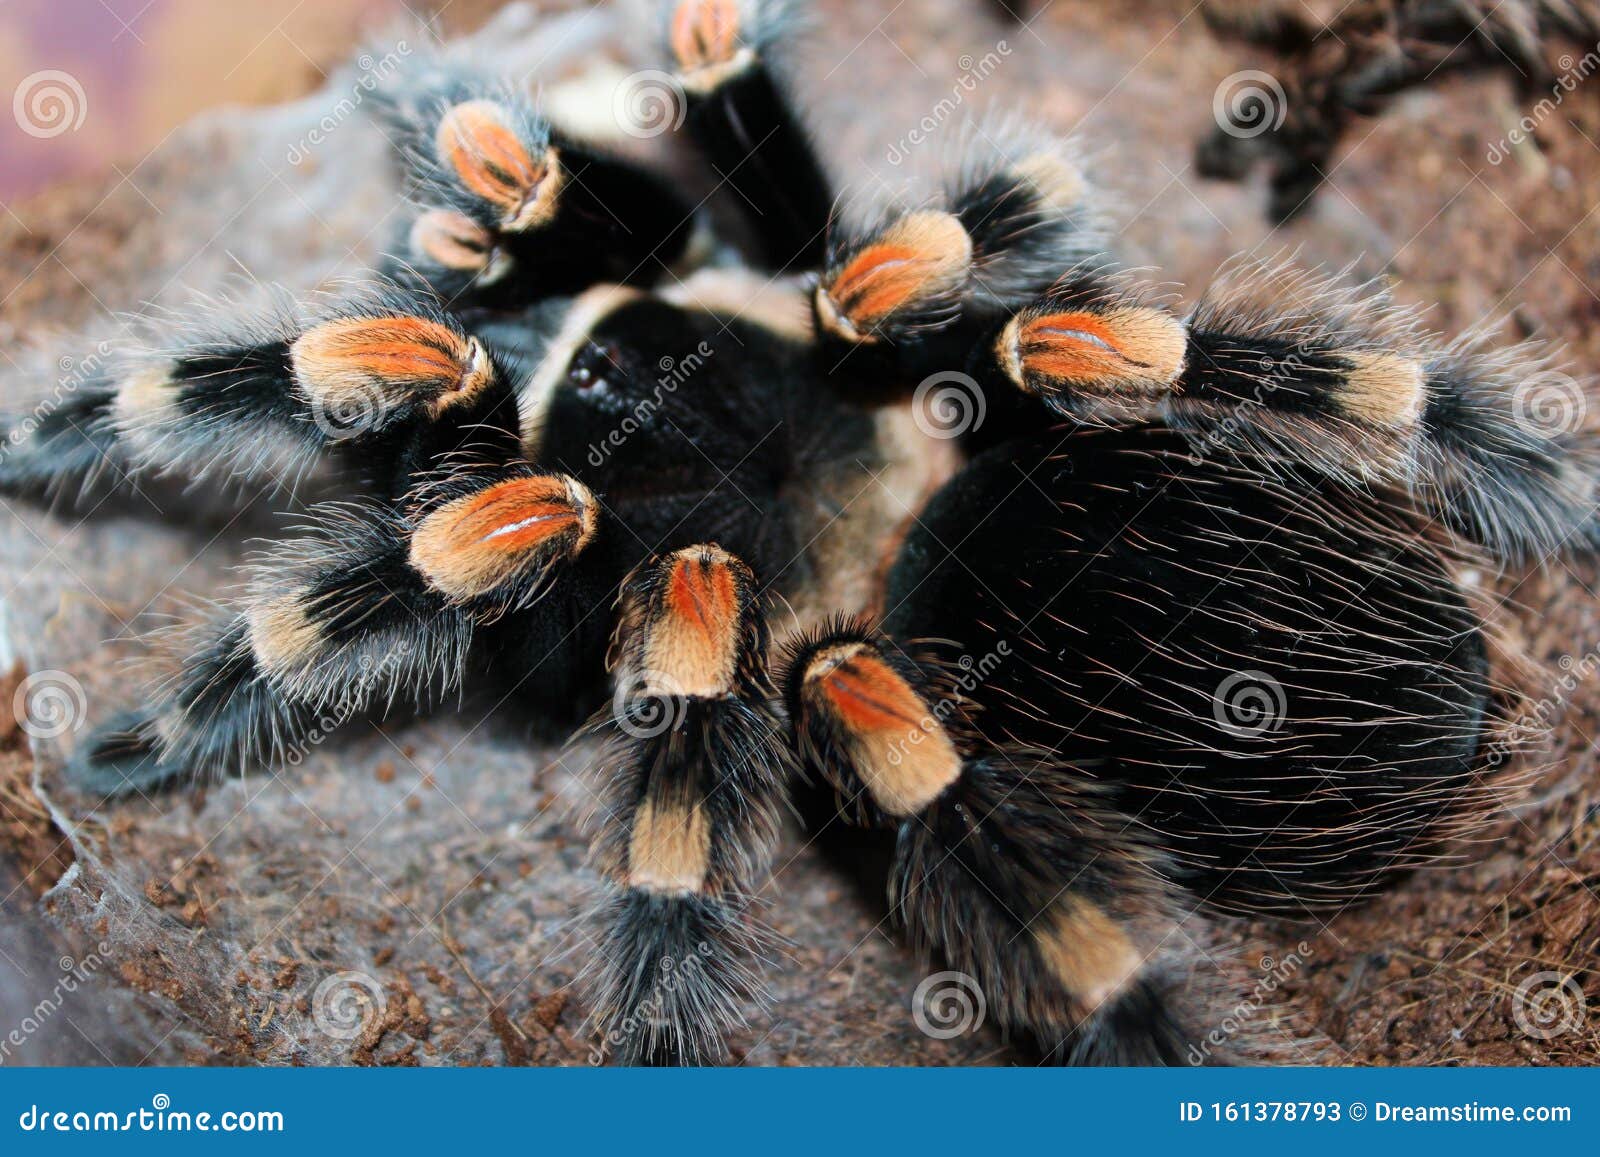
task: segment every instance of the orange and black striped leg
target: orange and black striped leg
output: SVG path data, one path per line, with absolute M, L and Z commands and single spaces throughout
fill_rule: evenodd
M 713 545 L 703 544 L 648 561 L 624 586 L 618 627 L 614 706 L 591 726 L 607 737 L 601 761 L 606 778 L 594 854 L 610 883 L 601 911 L 593 977 L 595 1022 L 608 1052 L 626 1064 L 707 1064 L 725 1056 L 724 1039 L 764 997 L 760 972 L 765 936 L 748 911 L 770 867 L 786 783 L 786 742 L 770 703 L 766 633 L 753 574 L 742 562 Z
M 408 562 L 406 527 L 392 514 L 375 506 L 340 507 L 325 514 L 316 535 L 280 543 L 256 563 L 246 598 L 167 638 L 171 670 L 146 705 L 118 716 L 89 736 L 74 754 L 67 773 L 76 786 L 102 795 L 151 790 L 185 777 L 211 779 L 282 763 L 312 734 L 403 702 L 420 709 L 459 684 L 471 635 L 471 619 L 430 588 Z
M 1189 1039 L 1184 1009 L 1191 996 L 1177 987 L 1192 971 L 1195 931 L 1179 928 L 1178 891 L 1164 881 L 1162 860 L 1140 841 L 1132 824 L 1098 799 L 1091 783 L 1044 759 L 985 748 L 962 721 L 962 699 L 884 637 L 845 621 L 799 644 L 790 658 L 784 689 L 795 740 L 807 767 L 833 784 L 848 815 L 898 829 L 897 848 L 891 875 L 891 908 L 917 947 L 972 977 L 1005 1027 L 1031 1035 L 1047 1058 L 1078 1063 L 1184 1063 Z
M 215 337 L 186 337 L 174 347 L 119 350 L 101 380 L 10 448 L 9 476 L 0 473 L 0 483 L 45 490 L 88 478 L 108 459 L 133 474 L 174 474 L 186 479 L 271 485 L 292 492 L 304 475 L 329 456 L 358 469 L 384 491 L 406 456 L 448 451 L 464 438 L 510 457 L 518 451 L 516 407 L 506 370 L 489 350 L 424 296 L 381 285 L 317 313 L 219 319 Z
M 1396 309 L 1387 298 L 1292 268 L 1245 264 L 1219 280 L 1188 320 L 1188 355 L 1164 417 L 1204 454 L 1243 449 L 1295 468 L 1361 485 L 1377 482 L 1405 489 L 1452 530 L 1508 560 L 1537 560 L 1597 542 L 1595 477 L 1600 467 L 1600 441 L 1588 420 L 1588 389 L 1535 345 L 1494 350 L 1480 335 L 1448 343 L 1420 331 L 1411 315 Z
M 595 500 L 575 480 L 516 468 L 439 491 L 408 520 L 375 505 L 329 508 L 316 535 L 281 543 L 256 562 L 244 603 L 188 630 L 176 641 L 173 672 L 148 705 L 109 722 L 76 753 L 69 772 L 79 786 L 105 794 L 154 788 L 183 776 L 216 777 L 282 762 L 314 730 L 325 733 L 337 724 L 397 708 L 424 709 L 461 684 L 473 638 L 483 624 L 536 600 L 594 537 Z
M 949 182 L 943 207 L 895 211 L 865 226 L 840 225 L 831 234 L 826 264 L 813 299 L 819 348 L 828 373 L 870 378 L 888 373 L 904 384 L 938 371 L 966 371 L 974 347 L 1067 276 L 1079 280 L 1103 279 L 1105 233 L 1099 225 L 1087 177 L 1066 141 L 998 128 L 968 149 L 964 170 Z
M 826 232 L 834 197 L 831 185 L 789 93 L 779 58 L 786 43 L 796 32 L 787 0 L 676 0 L 668 5 L 668 45 L 687 104 L 685 125 L 720 180 L 732 187 L 736 203 L 749 219 L 759 243 L 763 264 L 773 270 L 816 268 L 821 263 Z
M 478 77 L 435 72 L 427 83 L 385 93 L 384 110 L 418 210 L 407 225 L 385 274 L 400 280 L 419 277 L 453 307 L 516 307 L 544 297 L 572 293 L 601 282 L 651 284 L 684 261 L 698 221 L 694 209 L 663 176 L 563 135 L 540 117 L 528 95 Z

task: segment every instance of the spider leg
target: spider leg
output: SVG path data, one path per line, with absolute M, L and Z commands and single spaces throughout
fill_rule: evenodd
M 14 445 L 0 471 L 0 487 L 12 492 L 58 491 L 91 485 L 109 463 L 131 477 L 172 474 L 193 480 L 260 484 L 292 494 L 307 472 L 333 462 L 359 471 L 379 496 L 390 495 L 421 458 L 478 443 L 504 458 L 517 454 L 517 418 L 511 371 L 501 358 L 423 294 L 380 283 L 317 311 L 282 308 L 269 315 L 220 319 L 213 331 L 183 335 L 169 343 L 119 351 L 115 366 Z
M 781 59 L 782 48 L 795 34 L 794 5 L 788 0 L 679 0 L 668 6 L 667 44 L 684 94 L 686 128 L 722 182 L 728 184 L 754 227 L 765 265 L 772 270 L 815 268 L 820 263 L 833 199 L 832 187 L 793 101 Z
M 387 713 L 403 700 L 421 710 L 460 687 L 476 632 L 514 607 L 527 607 L 548 589 L 551 573 L 584 549 L 593 533 L 594 497 L 573 479 L 514 467 L 433 487 L 406 516 L 368 503 L 317 508 L 310 534 L 277 544 L 255 562 L 245 599 L 179 634 L 176 670 L 157 691 L 150 706 L 119 716 L 90 736 L 75 754 L 67 772 L 79 786 L 107 794 L 155 788 L 185 775 L 222 776 L 281 762 L 315 735 L 356 717 Z
M 1198 925 L 1185 914 L 1161 854 L 1088 778 L 1044 756 L 987 747 L 964 727 L 956 701 L 890 640 L 848 620 L 829 627 L 797 645 L 788 667 L 785 692 L 796 743 L 809 766 L 828 780 L 857 819 L 899 829 L 889 888 L 892 913 L 924 955 L 937 955 L 979 984 L 989 1008 L 1006 1027 L 1032 1035 L 1048 1059 L 1067 1063 L 1182 1064 L 1196 1032 L 1204 972 Z
M 594 1016 L 610 1050 L 627 1064 L 711 1064 L 725 1055 L 724 1035 L 743 1023 L 746 1006 L 762 999 L 763 933 L 748 913 L 775 849 L 787 769 L 784 738 L 770 702 L 766 633 L 753 574 L 742 562 L 714 545 L 699 545 L 651 559 L 624 584 L 618 623 L 615 703 L 591 727 L 607 737 L 602 759 L 607 778 L 594 854 L 611 883 L 601 911 Z
M 941 202 L 914 208 L 893 208 L 864 222 L 839 221 L 830 234 L 825 264 L 813 298 L 819 359 L 827 372 L 865 388 L 886 378 L 905 390 L 929 373 L 965 369 L 971 349 L 983 336 L 1049 288 L 1065 270 L 1101 266 L 1106 237 L 1099 226 L 1086 179 L 1070 143 L 1036 134 L 999 130 L 968 150 L 967 165 L 950 181 Z
M 1198 455 L 1247 453 L 1287 473 L 1327 476 L 1351 486 L 1389 485 L 1405 490 L 1424 511 L 1499 557 L 1518 561 L 1596 545 L 1596 480 L 1600 475 L 1600 442 L 1585 421 L 1587 391 L 1533 344 L 1495 352 L 1479 334 L 1446 344 L 1423 332 L 1384 296 L 1288 266 L 1245 265 L 1221 277 L 1185 320 L 1156 305 L 1124 280 L 1093 272 L 1070 275 L 979 343 L 970 365 L 993 398 L 1019 391 L 1058 416 L 1094 424 L 1163 423 L 1186 435 Z M 1037 430 L 1043 411 L 1013 404 L 986 434 L 991 442 Z
M 548 296 L 571 293 L 600 282 L 647 284 L 659 279 L 685 259 L 697 222 L 696 211 L 664 176 L 561 132 L 539 114 L 531 98 L 510 84 L 434 65 L 381 92 L 380 115 L 394 142 L 415 211 L 383 273 L 398 280 L 420 279 L 454 308 L 519 306 Z

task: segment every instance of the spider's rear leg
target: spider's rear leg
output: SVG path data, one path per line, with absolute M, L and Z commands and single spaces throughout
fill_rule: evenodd
M 1183 984 L 1202 975 L 1198 922 L 1181 927 L 1179 892 L 1164 876 L 1164 858 L 1087 778 L 1047 756 L 987 747 L 962 725 L 959 695 L 930 678 L 890 640 L 846 621 L 798 645 L 788 668 L 786 695 L 797 744 L 811 767 L 833 784 L 846 807 L 859 818 L 899 829 L 890 885 L 891 909 L 921 952 L 942 957 L 977 983 L 998 1020 L 1009 1029 L 1029 1033 L 1049 1059 L 1079 1063 L 1174 1064 L 1185 1062 L 1205 1004 Z
M 375 505 L 323 508 L 313 535 L 278 544 L 256 562 L 247 598 L 180 634 L 174 670 L 148 706 L 119 716 L 87 739 L 70 764 L 69 776 L 83 788 L 107 794 L 155 788 L 185 775 L 221 776 L 279 763 L 308 740 L 353 719 L 385 714 L 401 703 L 422 710 L 461 685 L 476 632 L 512 608 L 526 606 L 546 591 L 554 575 L 589 545 L 596 516 L 594 497 L 572 478 L 516 468 L 464 483 L 407 518 Z
M 476 76 L 439 70 L 383 93 L 382 108 L 406 171 L 410 196 L 418 207 L 384 273 L 401 281 L 418 275 L 452 306 L 513 306 L 607 282 L 650 284 L 683 262 L 697 226 L 697 211 L 664 176 L 560 132 L 540 116 L 526 92 Z
M 795 106 L 780 58 L 786 41 L 796 35 L 791 4 L 783 0 L 679 0 L 667 6 L 668 44 L 687 105 L 686 126 L 720 179 L 730 186 L 757 234 L 765 266 L 774 270 L 814 268 L 820 264 L 834 193 Z
M 9 467 L 0 467 L 0 488 L 33 493 L 89 485 L 110 461 L 129 479 L 161 474 L 293 493 L 309 472 L 335 462 L 360 474 L 378 496 L 387 498 L 426 459 L 470 445 L 503 457 L 516 455 L 519 424 L 510 367 L 427 296 L 380 283 L 319 310 L 281 307 L 268 314 L 217 317 L 209 333 L 117 352 L 102 381 L 82 390 L 61 410 L 44 418 L 8 455 Z
M 768 870 L 776 839 L 786 776 L 785 743 L 769 702 L 767 636 L 753 575 L 742 562 L 713 545 L 690 547 L 649 561 L 624 585 L 617 636 L 616 693 L 612 708 L 592 725 L 608 737 L 602 758 L 606 777 L 595 855 L 613 884 L 602 909 L 595 977 L 596 1021 L 609 1049 L 627 1063 L 706 1064 L 725 1055 L 724 1035 L 743 1024 L 747 1007 L 762 1000 L 763 933 L 747 911 Z

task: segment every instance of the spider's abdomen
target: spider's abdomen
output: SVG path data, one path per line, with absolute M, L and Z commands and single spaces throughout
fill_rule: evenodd
M 1077 433 L 1041 464 L 1055 442 L 999 448 L 980 457 L 936 497 L 905 544 L 890 580 L 888 630 L 900 641 L 952 638 L 972 665 L 961 674 L 979 727 L 991 742 L 1040 749 L 1114 791 L 1119 807 L 1154 834 L 1210 902 L 1233 909 L 1290 910 L 1345 900 L 1425 858 L 1441 823 L 1461 811 L 1479 785 L 1494 690 L 1479 620 L 1456 588 L 1448 555 L 1390 502 L 1306 479 L 1274 479 L 1246 464 L 1196 456 L 1178 436 L 1149 428 Z

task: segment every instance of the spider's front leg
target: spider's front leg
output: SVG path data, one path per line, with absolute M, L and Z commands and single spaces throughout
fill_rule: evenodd
M 698 223 L 697 210 L 660 174 L 564 133 L 540 116 L 530 96 L 510 84 L 434 65 L 382 92 L 382 114 L 395 146 L 415 211 L 383 273 L 399 280 L 419 278 L 455 308 L 516 307 L 545 297 L 575 292 L 601 281 L 649 285 L 683 261 Z
M 767 669 L 768 638 L 754 576 L 744 563 L 714 545 L 698 545 L 652 559 L 624 584 L 617 634 L 616 692 L 611 710 L 597 718 L 591 729 L 608 736 L 601 760 L 606 777 L 595 855 L 612 884 L 600 915 L 595 982 L 596 1021 L 608 1049 L 628 1064 L 707 1064 L 725 1055 L 724 1035 L 744 1023 L 745 1009 L 764 995 L 760 971 L 764 934 L 748 912 L 771 864 L 786 783 L 786 742 L 773 712 Z
M 390 498 L 402 487 L 417 455 L 434 453 L 438 439 L 460 440 L 464 429 L 483 431 L 471 440 L 504 457 L 515 456 L 518 425 L 512 375 L 499 357 L 426 294 L 380 283 L 322 308 L 284 305 L 267 314 L 218 318 L 211 333 L 189 334 L 169 345 L 157 341 L 118 353 L 98 380 L 12 446 L 0 467 L 0 492 L 71 499 L 110 467 L 130 478 L 163 474 L 293 493 L 305 475 L 324 464 L 336 464 L 360 474 L 372 496 Z
M 515 466 L 452 478 L 448 485 L 433 486 L 408 515 L 370 503 L 317 509 L 313 534 L 279 544 L 257 562 L 243 603 L 181 633 L 174 671 L 145 707 L 126 712 L 92 733 L 74 754 L 67 773 L 80 787 L 106 795 L 153 789 L 184 776 L 222 776 L 280 762 L 314 732 L 325 733 L 353 719 L 386 713 L 400 701 L 424 709 L 462 684 L 473 644 L 486 624 L 534 601 L 584 568 L 579 559 L 593 538 L 599 508 L 593 496 L 574 479 Z
M 667 5 L 668 45 L 686 103 L 686 127 L 721 182 L 729 185 L 758 238 L 762 263 L 773 270 L 814 268 L 820 264 L 833 201 L 833 189 L 790 95 L 782 57 L 784 47 L 796 34 L 796 5 L 788 0 L 678 0 Z

